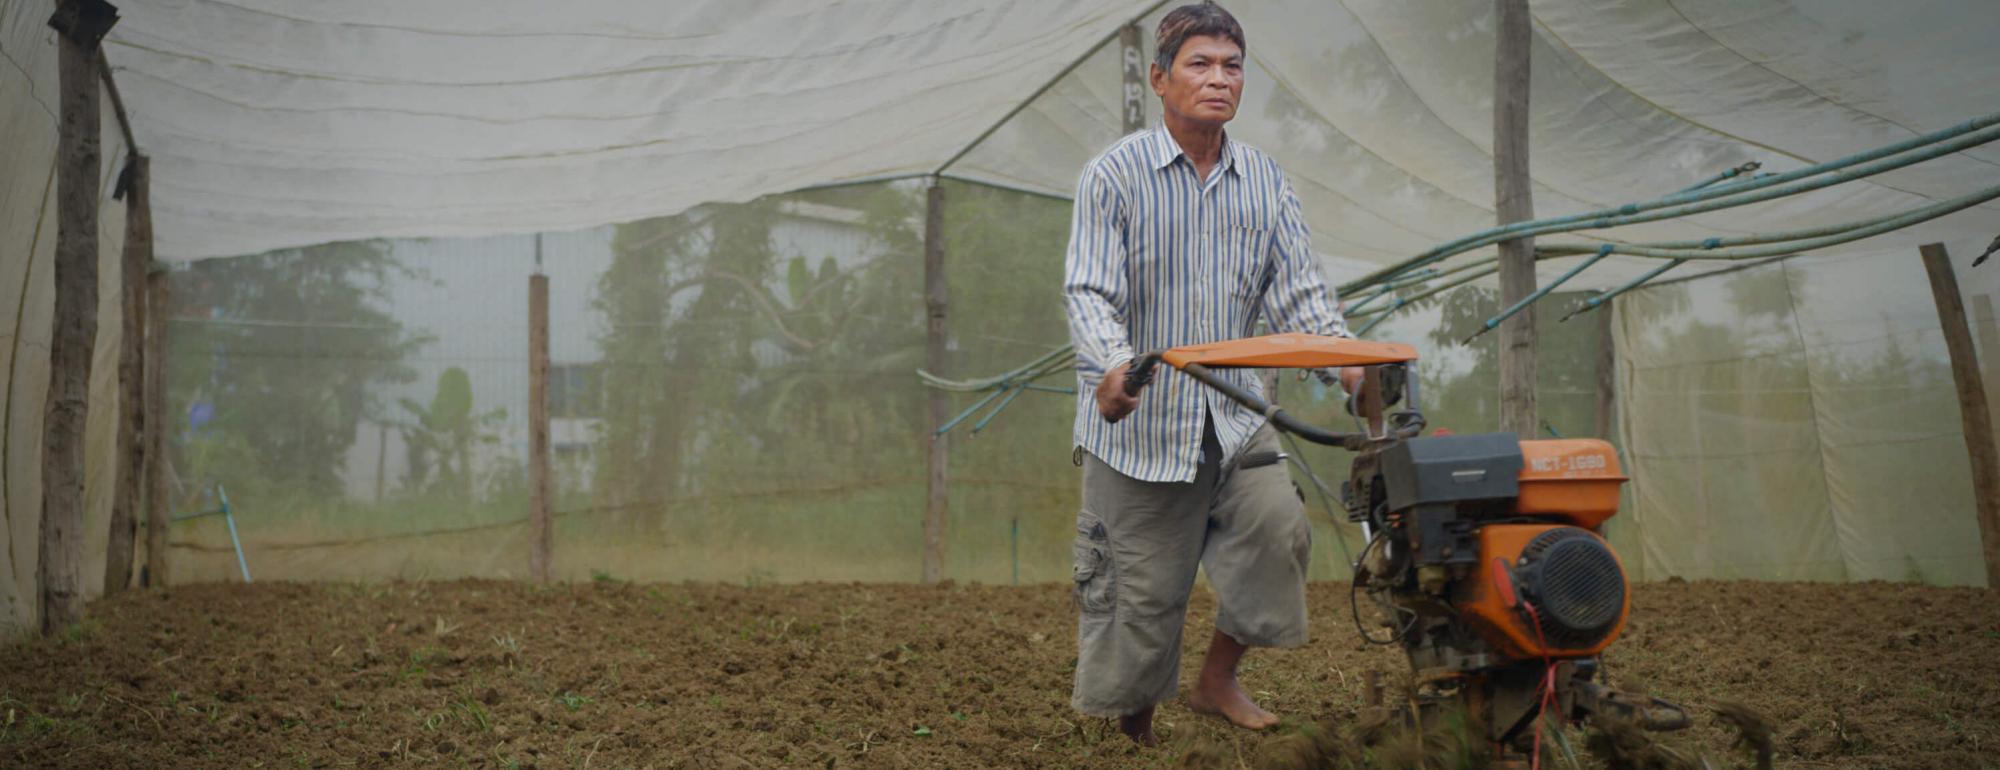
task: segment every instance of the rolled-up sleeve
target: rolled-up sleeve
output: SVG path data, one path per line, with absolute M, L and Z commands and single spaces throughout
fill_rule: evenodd
M 1126 311 L 1129 306 L 1125 201 L 1103 168 L 1093 163 L 1083 173 L 1073 205 L 1072 231 L 1065 262 L 1064 299 L 1071 336 L 1078 358 L 1078 370 L 1089 381 L 1100 379 L 1104 373 L 1134 358 L 1126 323 Z
M 1301 206 L 1289 183 L 1283 184 L 1277 236 L 1274 241 L 1272 260 L 1272 282 L 1263 299 L 1263 312 L 1276 332 L 1296 332 L 1331 336 L 1352 337 L 1337 305 L 1334 291 L 1326 285 L 1317 259 L 1310 246 L 1310 233 L 1303 218 Z

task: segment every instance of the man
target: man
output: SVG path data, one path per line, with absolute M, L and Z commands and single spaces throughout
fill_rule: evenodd
M 1137 398 L 1123 391 L 1128 364 L 1144 351 L 1251 336 L 1261 315 L 1274 330 L 1349 336 L 1319 271 L 1296 196 L 1271 158 L 1224 135 L 1243 90 L 1245 38 L 1237 20 L 1217 5 L 1203 4 L 1176 8 L 1161 21 L 1150 79 L 1162 106 L 1162 125 L 1125 138 L 1085 167 L 1075 200 L 1064 293 L 1081 383 L 1074 440 L 1085 456 L 1074 570 L 1080 621 L 1073 707 L 1088 715 L 1121 717 L 1121 730 L 1140 744 L 1151 745 L 1154 706 L 1175 697 L 1186 604 L 1200 565 L 1220 598 L 1216 629 L 1188 705 L 1251 730 L 1269 728 L 1279 719 L 1252 702 L 1236 679 L 1237 664 L 1249 646 L 1293 647 L 1306 642 L 1305 578 L 1312 536 L 1303 505 L 1276 453 L 1279 439 L 1263 417 L 1165 366 Z M 1222 372 L 1252 393 L 1263 389 L 1253 371 Z

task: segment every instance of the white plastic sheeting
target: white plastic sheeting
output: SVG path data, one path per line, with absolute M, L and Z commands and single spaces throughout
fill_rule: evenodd
M 1621 419 L 1631 494 L 1615 531 L 1628 565 L 1643 577 L 1811 580 L 1905 580 L 1981 586 L 1985 581 L 1970 473 L 1951 371 L 1927 277 L 1914 248 L 1828 257 L 1807 257 L 1630 293 L 1616 302 Z M 1990 400 L 2000 399 L 2000 324 L 1993 312 L 2000 295 L 2000 273 L 1966 267 L 1987 241 L 1950 242 Z
M 482 235 L 587 228 L 810 186 L 930 173 L 972 146 L 949 174 L 1064 197 L 1083 161 L 1116 138 L 1120 74 L 1111 34 L 1138 13 L 1148 36 L 1163 11 L 1147 0 L 1013 0 L 1009 2 L 686 0 L 679 2 L 311 2 L 307 0 L 133 0 L 105 45 L 144 150 L 152 156 L 158 254 L 179 261 L 370 237 Z M 1569 214 L 1666 193 L 1752 159 L 1777 172 L 1838 158 L 2000 109 L 2000 4 L 1975 0 L 1619 0 L 1536 0 L 1532 138 L 1536 212 Z M 1641 374 L 1718 364 L 1646 335 L 1692 318 L 1659 298 L 1688 291 L 1696 308 L 1743 282 L 1765 281 L 1764 291 L 1862 314 L 1874 285 L 1896 286 L 1897 314 L 1917 315 L 1915 244 L 1947 240 L 1963 255 L 1989 238 L 2000 207 L 1990 204 L 1910 230 L 1837 249 L 1848 291 L 1820 290 L 1817 258 L 1639 295 L 1620 315 L 1634 469 L 1659 481 L 1641 483 L 1632 522 L 1662 539 L 1644 549 L 1648 573 L 1820 578 L 1903 576 L 1968 583 L 1963 550 L 1963 521 L 1909 545 L 1869 526 L 1912 489 L 1941 490 L 1924 504 L 1969 516 L 1961 482 L 1905 484 L 1867 473 L 1872 458 L 1907 439 L 1949 456 L 1949 407 L 1929 380 L 1876 399 L 1827 395 L 1845 361 L 1830 337 L 1863 322 L 1797 312 L 1789 344 L 1758 323 L 1733 326 L 1735 345 L 1804 364 L 1765 372 L 1783 386 L 1741 388 L 1742 370 L 1713 387 Z M 1228 4 L 1249 31 L 1249 87 L 1232 136 L 1264 148 L 1291 172 L 1332 277 L 1342 279 L 1491 224 L 1491 2 L 1484 0 L 1241 0 Z M 55 53 L 50 0 L 0 0 L 0 353 L 8 368 L 4 462 L 9 568 L 0 595 L 17 609 L 33 569 L 54 213 Z M 1792 199 L 1600 234 L 1628 241 L 1766 232 L 1865 219 L 1966 193 L 2000 180 L 2000 148 L 1988 147 Z M 115 302 L 101 312 L 91 415 L 91 512 L 100 519 L 108 501 Z M 1812 559 L 1773 560 L 1710 546 L 1736 536 L 1721 526 L 1724 503 L 1799 524 Z M 1920 412 L 1928 427 L 1883 439 L 1848 416 L 1892 402 Z M 1686 492 L 1663 467 L 1699 454 L 1694 479 L 1765 473 L 1728 494 Z M 1653 264 L 1619 256 L 1585 274 L 1575 286 L 1609 286 Z M 1642 393 L 1681 407 L 1680 418 L 1640 423 Z M 121 207 L 105 207 L 106 276 L 119 246 Z M 1797 462 L 1731 465 L 1726 458 L 1764 446 Z M 122 154 L 107 110 L 106 179 Z M 1990 278 L 1966 275 L 1968 299 L 1993 295 Z M 1689 439 L 1699 415 L 1736 421 Z M 982 143 L 973 141 L 1040 92 Z M 1702 542 L 1672 540 L 1696 523 Z M 1934 340 L 1908 348 L 1936 360 Z
M 2000 53 L 1975 30 L 2000 28 L 2000 4 L 1957 1 L 1886 6 L 1870 2 L 1698 2 L 1650 0 L 1611 3 L 1535 1 L 1531 143 L 1537 215 L 1572 214 L 1662 195 L 1753 159 L 1780 173 L 1931 132 L 2000 108 Z M 1337 279 L 1412 255 L 1438 243 L 1493 225 L 1491 3 L 1484 0 L 1259 1 L 1228 4 L 1247 29 L 1251 61 L 1244 102 L 1231 134 L 1268 151 L 1284 165 L 1304 201 L 1316 240 Z M 1903 211 L 2000 182 L 2000 147 L 1989 147 L 1786 200 L 1605 232 L 1622 241 L 1678 239 L 1817 227 Z M 955 168 L 965 176 L 1067 195 L 1077 167 L 1117 133 L 1115 58 L 1090 61 Z M 1973 233 L 2000 208 L 1989 204 L 1922 229 L 1842 249 L 1865 250 Z M 1656 264 L 1617 256 L 1583 275 L 1576 286 L 1611 286 Z M 1544 262 L 1546 276 L 1575 262 Z M 1586 240 L 1568 235 L 1544 237 L 1544 242 Z
M 0 5 L 0 62 L 0 163 L 0 368 L 7 373 L 0 400 L 0 535 L 5 537 L 0 572 L 0 627 L 28 624 L 34 616 L 41 504 L 44 411 L 50 382 L 49 347 L 53 321 L 53 266 L 57 227 L 52 168 L 56 150 L 57 69 L 53 30 L 46 26 L 53 2 L 15 2 Z M 115 473 L 118 402 L 118 353 L 122 337 L 119 270 L 125 223 L 123 203 L 112 201 L 113 184 L 128 152 L 106 98 L 101 98 L 102 162 L 99 234 L 99 303 L 85 434 L 85 524 L 81 570 L 87 588 L 94 594 L 101 586 Z M 16 51 L 45 51 L 45 55 L 23 56 Z
M 944 161 L 1145 6 L 1143 0 L 1026 0 L 980 4 L 898 0 L 838 3 L 710 1 L 699 2 L 457 3 L 163 0 L 128 3 L 107 47 L 155 168 L 159 253 L 170 259 L 252 253 L 278 247 L 379 236 L 466 235 L 569 229 L 673 213 L 708 200 L 740 200 L 817 183 L 925 171 Z
M 107 45 L 156 170 L 159 251 L 166 258 L 196 258 L 363 237 L 484 234 L 577 228 L 671 213 L 704 201 L 735 201 L 815 184 L 932 171 L 1151 2 L 1023 0 L 1001 3 L 872 2 L 452 3 L 160 0 L 128 4 Z M 1917 2 L 1742 0 L 1537 1 L 1532 133 L 1537 212 L 1572 213 L 1666 192 L 1753 158 L 1780 172 L 1944 127 L 2000 104 L 2000 55 L 1980 31 L 2000 28 L 2000 5 L 1962 0 Z M 1252 67 L 1237 136 L 1275 154 L 1292 173 L 1333 264 L 1389 261 L 1491 223 L 1491 3 L 1484 0 L 1244 0 L 1230 5 L 1248 29 Z M 1115 138 L 1119 76 L 1111 42 L 951 171 L 1066 195 L 1083 160 Z M 1739 233 L 1842 222 L 1972 191 L 2000 174 L 2000 149 L 1986 149 L 1768 206 L 1619 231 L 1620 239 Z M 1609 266 L 1589 276 L 1600 286 L 1632 270 Z M 1141 20 L 1149 34 L 1164 8 Z

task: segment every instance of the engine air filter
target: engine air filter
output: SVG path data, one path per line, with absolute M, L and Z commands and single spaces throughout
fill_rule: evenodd
M 1564 527 L 1541 533 L 1522 550 L 1517 571 L 1519 588 L 1538 609 L 1543 634 L 1553 648 L 1582 648 L 1599 642 L 1615 628 L 1626 607 L 1626 585 L 1621 566 L 1607 545 L 1598 537 L 1580 528 Z

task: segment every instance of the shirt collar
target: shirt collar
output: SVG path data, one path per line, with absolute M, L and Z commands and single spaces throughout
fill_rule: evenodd
M 1152 147 L 1152 167 L 1156 170 L 1163 169 L 1179 159 L 1185 157 L 1185 153 L 1163 124 L 1157 124 L 1152 128 L 1150 140 Z M 1225 129 L 1222 148 L 1217 161 L 1224 171 L 1240 175 L 1237 165 L 1238 148 L 1236 143 L 1229 139 Z

